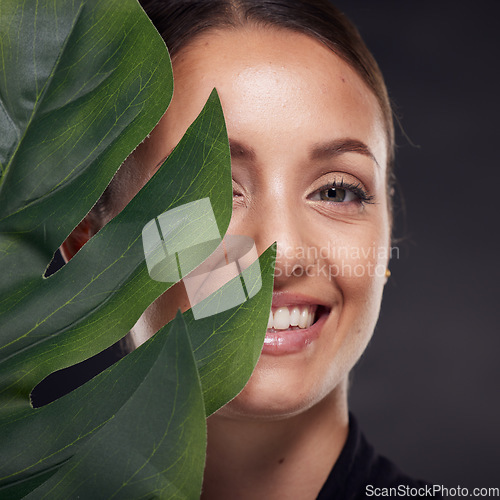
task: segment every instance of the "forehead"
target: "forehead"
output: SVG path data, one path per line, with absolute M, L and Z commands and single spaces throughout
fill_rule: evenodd
M 173 58 L 174 78 L 174 98 L 161 124 L 162 136 L 175 145 L 200 111 L 213 88 L 217 88 L 222 104 L 230 137 L 258 143 L 263 139 L 273 138 L 277 144 L 290 143 L 296 144 L 296 137 L 304 147 L 304 140 L 319 143 L 341 137 L 348 137 L 367 142 L 380 165 L 386 164 L 386 147 L 382 115 L 376 98 L 353 69 L 329 48 L 314 38 L 285 29 L 247 27 L 212 31 L 198 37 Z

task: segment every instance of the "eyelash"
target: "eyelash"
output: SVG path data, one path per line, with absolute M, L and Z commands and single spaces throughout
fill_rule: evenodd
M 353 183 L 346 182 L 342 178 L 340 182 L 336 181 L 325 185 L 316 190 L 313 194 L 317 194 L 330 189 L 341 189 L 352 192 L 358 198 L 357 203 L 358 201 L 361 205 L 372 204 L 374 203 L 374 195 L 369 195 L 359 182 L 355 184 Z M 342 202 L 336 202 L 338 203 L 342 203 Z M 335 202 L 331 202 L 332 203 L 337 203 Z
M 374 195 L 369 195 L 359 182 L 355 183 L 346 182 L 342 178 L 340 182 L 336 181 L 326 184 L 315 191 L 311 196 L 333 188 L 336 189 L 343 189 L 352 192 L 358 199 L 356 202 L 360 203 L 361 205 L 372 204 L 374 203 Z M 235 188 L 233 186 L 233 198 L 242 196 L 241 193 L 236 192 Z M 341 201 L 336 203 L 342 203 Z

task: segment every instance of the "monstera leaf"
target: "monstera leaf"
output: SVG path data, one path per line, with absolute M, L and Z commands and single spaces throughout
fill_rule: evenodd
M 208 197 L 221 236 L 225 233 L 231 217 L 232 195 L 229 148 L 221 107 L 215 92 L 171 155 L 129 205 L 82 248 L 68 264 L 47 279 L 43 276 L 55 250 L 95 203 L 122 162 L 153 128 L 169 104 L 173 86 L 170 60 L 163 42 L 136 0 L 0 0 L 0 176 L 0 498 L 198 498 L 200 490 L 205 456 L 205 418 L 241 391 L 260 354 L 271 300 L 274 250 L 269 248 L 252 267 L 262 275 L 262 288 L 238 306 L 196 321 L 191 311 L 179 316 L 138 349 L 72 393 L 42 408 L 32 409 L 29 392 L 50 373 L 91 357 L 124 336 L 149 304 L 174 283 L 151 280 L 145 261 L 141 235 L 145 225 L 162 213 Z M 205 300 L 216 301 L 234 285 L 236 278 Z M 202 261 L 202 257 L 191 259 L 187 273 Z
M 4 427 L 6 439 L 4 451 L 15 460 L 3 466 L 3 472 L 11 478 L 0 491 L 5 498 L 19 498 L 38 484 L 43 483 L 27 498 L 199 498 L 205 454 L 205 414 L 216 410 L 231 399 L 241 390 L 252 371 L 261 349 L 267 322 L 261 311 L 269 311 L 272 291 L 275 251 L 271 247 L 251 266 L 263 276 L 262 288 L 255 296 L 235 308 L 201 320 L 195 320 L 190 312 L 180 315 L 143 345 L 83 386 L 51 404 L 24 414 Z M 221 295 L 231 288 L 231 281 L 216 293 Z M 216 296 L 206 300 L 217 300 Z

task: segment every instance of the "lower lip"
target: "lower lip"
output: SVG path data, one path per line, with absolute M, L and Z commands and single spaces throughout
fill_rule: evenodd
M 262 354 L 267 354 L 276 356 L 297 353 L 302 351 L 319 338 L 321 330 L 328 316 L 328 312 L 323 312 L 316 322 L 308 328 L 292 330 L 267 330 L 262 351 Z

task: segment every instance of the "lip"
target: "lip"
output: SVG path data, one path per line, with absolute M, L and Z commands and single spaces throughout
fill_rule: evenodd
M 329 304 L 328 304 L 323 300 L 319 298 L 310 297 L 305 295 L 293 293 L 285 292 L 273 292 L 272 304 L 272 308 L 286 307 L 290 306 L 299 305 L 319 305 L 324 307 L 329 308 Z
M 267 329 L 262 354 L 265 354 L 277 356 L 298 353 L 302 351 L 319 338 L 322 329 L 330 313 L 330 307 L 321 300 L 303 295 L 283 292 L 273 293 L 272 308 L 276 308 L 297 305 L 316 305 L 320 306 L 318 319 L 308 328 L 292 330 L 281 330 Z

